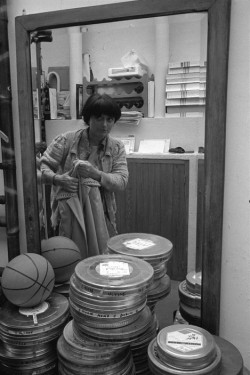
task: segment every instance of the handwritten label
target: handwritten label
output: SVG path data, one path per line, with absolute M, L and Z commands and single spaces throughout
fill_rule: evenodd
M 145 239 L 136 238 L 136 239 L 125 241 L 123 244 L 128 248 L 138 250 L 143 250 L 150 247 L 154 246 L 156 244 L 153 241 Z
M 167 345 L 182 352 L 188 352 L 200 349 L 203 347 L 203 336 L 196 331 L 195 331 L 191 329 L 186 329 L 184 330 L 176 331 L 168 333 L 167 336 Z
M 129 266 L 128 263 L 115 261 L 111 261 L 104 263 L 100 263 L 100 275 L 105 276 L 112 277 L 116 277 L 129 276 L 130 274 Z

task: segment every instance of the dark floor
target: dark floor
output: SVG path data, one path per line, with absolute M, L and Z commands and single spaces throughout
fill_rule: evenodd
M 175 281 L 171 280 L 171 291 L 169 295 L 163 299 L 161 300 L 156 304 L 155 311 L 158 321 L 159 325 L 159 329 L 161 329 L 165 327 L 173 324 L 174 320 L 174 315 L 175 311 L 179 309 L 179 302 L 178 289 L 179 281 Z

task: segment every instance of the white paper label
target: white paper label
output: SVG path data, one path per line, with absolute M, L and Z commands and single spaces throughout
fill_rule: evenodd
M 100 275 L 104 276 L 113 277 L 117 277 L 126 276 L 130 275 L 129 267 L 128 263 L 121 262 L 115 261 L 111 261 L 104 263 L 100 263 Z
M 123 244 L 128 248 L 132 249 L 141 250 L 154 246 L 156 244 L 153 241 L 145 239 L 136 238 L 136 239 L 125 241 Z
M 197 350 L 203 347 L 203 336 L 195 331 L 190 329 L 186 329 L 184 330 L 171 332 L 167 334 L 167 345 L 182 352 L 187 352 Z

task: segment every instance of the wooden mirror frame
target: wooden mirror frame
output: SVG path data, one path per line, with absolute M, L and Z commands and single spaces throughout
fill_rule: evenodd
M 220 301 L 221 268 L 222 236 L 225 151 L 225 141 L 227 90 L 228 55 L 231 0 L 140 0 L 120 3 L 63 10 L 16 17 L 16 37 L 17 59 L 18 91 L 22 163 L 24 202 L 27 243 L 27 251 L 40 253 L 40 230 L 38 212 L 36 171 L 34 123 L 33 116 L 30 45 L 30 33 L 36 30 L 75 26 L 109 22 L 197 12 L 208 12 L 207 80 L 205 122 L 205 185 L 203 242 L 202 257 L 202 296 L 201 317 L 202 327 L 214 334 L 219 334 Z

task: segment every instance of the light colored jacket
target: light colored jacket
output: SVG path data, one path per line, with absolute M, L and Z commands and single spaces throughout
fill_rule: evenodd
M 116 211 L 115 192 L 124 190 L 128 181 L 128 172 L 125 148 L 121 141 L 109 136 L 99 146 L 99 156 L 102 173 L 101 181 L 100 181 L 104 207 L 104 211 L 113 227 L 116 228 L 116 222 L 115 217 Z M 90 147 L 88 137 L 88 129 L 80 129 L 82 130 L 67 132 L 56 137 L 48 147 L 41 158 L 41 165 L 42 179 L 43 183 L 52 185 L 53 181 L 53 177 L 56 173 L 63 174 L 68 172 L 70 174 L 73 169 L 73 164 L 75 160 L 79 159 L 79 143 L 81 139 L 81 158 L 87 160 L 90 153 Z M 74 195 L 66 192 L 60 187 L 53 187 L 53 194 L 56 199 L 62 199 L 70 197 Z

